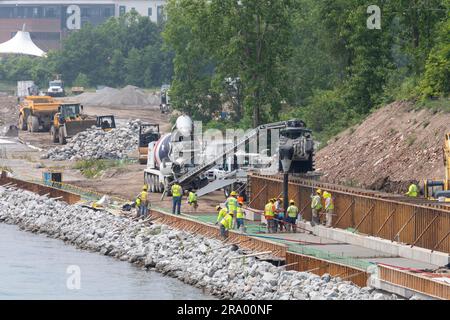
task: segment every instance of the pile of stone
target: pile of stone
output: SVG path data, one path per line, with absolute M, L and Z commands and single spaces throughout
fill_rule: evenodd
M 148 93 L 141 89 L 135 86 L 129 85 L 121 89 L 118 89 L 107 87 L 100 89 L 95 92 L 87 92 L 77 96 L 77 100 L 81 103 L 87 105 L 110 107 L 121 107 L 144 106 L 154 106 L 159 104 L 159 98 L 154 94 Z
M 141 119 L 128 121 L 125 126 L 118 127 L 110 131 L 104 131 L 100 128 L 94 127 L 81 132 L 69 139 L 67 144 L 63 146 L 52 148 L 42 155 L 41 159 L 49 159 L 58 161 L 67 160 L 80 160 L 103 159 L 119 160 L 128 158 L 130 153 L 137 149 L 139 137 L 139 131 Z
M 0 187 L 0 222 L 19 225 L 24 230 L 40 233 L 63 240 L 80 248 L 97 252 L 139 265 L 147 269 L 160 272 L 206 291 L 223 299 L 326 299 L 332 300 L 343 299 L 398 299 L 395 295 L 384 294 L 368 287 L 360 288 L 348 281 L 343 281 L 339 278 L 333 278 L 326 274 L 321 277 L 307 272 L 286 271 L 282 268 L 278 268 L 267 262 L 260 261 L 253 257 L 239 258 L 243 252 L 239 249 L 233 251 L 230 246 L 226 247 L 219 241 L 183 231 L 174 230 L 164 225 L 154 224 L 150 226 L 127 218 L 114 216 L 101 211 L 97 212 L 77 205 L 71 205 L 26 191 Z

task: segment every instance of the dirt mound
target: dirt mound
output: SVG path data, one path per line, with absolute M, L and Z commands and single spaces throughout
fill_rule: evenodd
M 359 126 L 346 130 L 328 142 L 328 145 L 319 151 L 316 156 L 316 169 L 324 174 L 323 180 L 330 182 L 401 193 L 405 192 L 410 182 L 426 179 L 444 179 L 443 149 L 444 134 L 449 131 L 450 114 L 441 112 L 433 112 L 424 109 L 418 110 L 414 109 L 412 104 L 407 102 L 396 102 L 381 109 L 372 114 Z
M 158 104 L 158 98 L 155 94 L 150 94 L 137 87 L 129 85 L 121 89 L 116 89 L 108 87 L 98 90 L 94 93 L 87 92 L 76 97 L 79 102 L 84 104 L 90 105 L 110 107 L 144 106 L 154 106 Z
M 0 127 L 12 124 L 17 124 L 19 112 L 19 108 L 17 107 L 18 101 L 17 102 L 17 97 L 11 96 L 0 96 Z

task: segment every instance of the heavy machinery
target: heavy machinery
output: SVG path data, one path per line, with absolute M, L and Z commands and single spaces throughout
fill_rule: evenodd
M 158 124 L 141 124 L 139 131 L 139 143 L 138 147 L 139 157 L 139 164 L 147 164 L 148 154 L 148 148 L 150 143 L 158 141 L 161 137 L 159 126 Z
M 110 131 L 115 128 L 116 128 L 115 119 L 116 118 L 112 115 L 105 115 L 103 116 L 98 116 L 96 121 L 96 125 L 99 129 L 100 128 L 105 131 Z
M 64 85 L 62 80 L 61 80 L 59 76 L 57 76 L 56 79 L 50 81 L 49 83 L 49 87 L 47 90 L 47 95 L 53 97 L 64 97 L 65 95 Z
M 424 180 L 424 185 L 423 189 L 424 197 L 430 200 L 437 200 L 445 202 L 450 202 L 450 148 L 450 133 L 446 133 L 444 139 L 443 153 L 443 157 L 445 172 L 445 180 Z
M 160 109 L 161 113 L 166 113 L 170 112 L 170 99 L 169 95 L 170 85 L 165 84 L 163 85 L 162 85 L 160 93 Z
M 54 115 L 58 112 L 58 107 L 60 106 L 60 102 L 56 101 L 56 100 L 49 96 L 27 96 L 24 100 L 19 103 L 19 119 L 18 121 L 20 130 L 27 130 L 31 132 L 43 131 L 48 132 L 51 127 Z
M 306 173 L 314 170 L 313 156 L 314 152 L 314 145 L 311 130 L 307 129 L 304 122 L 300 120 L 292 120 L 262 125 L 249 131 L 241 138 L 230 144 L 226 143 L 223 149 L 212 156 L 206 152 L 205 145 L 197 136 L 194 140 L 192 120 L 186 116 L 182 116 L 177 119 L 175 130 L 170 134 L 164 136 L 159 140 L 149 144 L 148 166 L 144 173 L 144 179 L 153 192 L 163 192 L 169 189 L 174 180 L 178 181 L 185 190 L 191 188 L 198 190 L 197 194 L 200 196 L 219 189 L 229 189 L 229 185 L 238 186 L 246 183 L 247 172 L 252 170 L 265 171 L 265 174 L 275 174 L 280 171 L 278 151 L 281 145 L 289 143 L 293 146 L 293 152 L 292 163 L 290 172 L 297 173 Z M 272 153 L 269 148 L 266 155 L 257 154 L 259 160 L 240 164 L 236 160 L 237 156 L 248 158 L 251 153 L 245 152 L 251 140 L 256 139 L 260 141 L 269 137 L 275 138 L 273 130 L 279 130 L 279 143 Z M 208 174 L 210 177 L 210 170 L 219 167 L 226 168 L 220 178 L 208 184 Z M 186 155 L 200 155 L 198 158 L 204 160 L 199 165 Z M 272 161 L 265 161 L 268 157 Z
M 92 117 L 82 114 L 83 106 L 78 103 L 65 103 L 59 105 L 58 111 L 54 116 L 52 125 L 50 131 L 51 136 L 54 143 L 58 143 L 62 145 L 66 143 L 67 139 L 71 137 L 80 132 L 97 125 L 97 117 Z

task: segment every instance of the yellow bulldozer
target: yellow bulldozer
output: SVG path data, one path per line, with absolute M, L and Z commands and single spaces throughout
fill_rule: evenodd
M 19 129 L 24 131 L 27 130 L 31 132 L 36 132 L 41 131 L 48 132 L 51 127 L 54 115 L 58 112 L 58 107 L 60 106 L 60 102 L 49 96 L 28 96 L 23 99 L 19 104 Z
M 450 133 L 445 134 L 443 153 L 443 158 L 445 170 L 445 180 L 425 180 L 424 183 L 424 190 L 423 188 L 425 198 L 432 200 L 437 200 L 445 202 L 450 202 L 450 189 L 449 191 L 450 183 Z

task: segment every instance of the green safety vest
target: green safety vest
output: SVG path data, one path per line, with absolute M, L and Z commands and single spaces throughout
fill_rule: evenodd
M 312 199 L 311 208 L 314 209 L 318 210 L 322 208 L 321 197 L 318 195 L 314 195 Z
M 240 219 L 243 219 L 245 215 L 244 210 L 240 207 L 238 207 L 237 210 L 237 215 L 236 217 Z
M 418 193 L 418 189 L 416 185 L 414 184 L 413 184 L 409 186 L 409 191 L 408 189 L 407 195 L 411 197 L 417 197 Z
M 334 210 L 334 203 L 332 198 L 330 197 L 331 198 L 327 198 L 326 201 L 326 208 L 324 209 L 329 210 Z
M 221 222 L 224 217 L 225 217 L 227 213 L 227 209 L 226 208 L 222 208 L 219 212 L 217 220 L 217 222 Z
M 191 203 L 196 202 L 197 200 L 197 194 L 193 192 L 190 192 L 189 195 L 188 202 Z
M 222 219 L 221 223 L 225 228 L 226 229 L 228 230 L 232 228 L 233 220 L 233 219 L 232 215 L 228 214 Z
M 264 215 L 268 216 L 272 216 L 273 218 L 274 214 L 273 209 L 273 204 L 274 203 L 270 202 L 266 204 L 265 207 L 264 211 Z
M 232 212 L 236 213 L 238 204 L 237 199 L 233 197 L 229 197 L 227 200 L 225 205 L 228 211 L 229 212 L 227 213 Z
M 296 218 L 298 214 L 299 210 L 295 205 L 292 205 L 288 207 L 287 212 L 289 217 Z
M 177 184 L 174 184 L 171 189 L 172 195 L 174 197 L 180 197 L 181 195 L 181 186 Z

